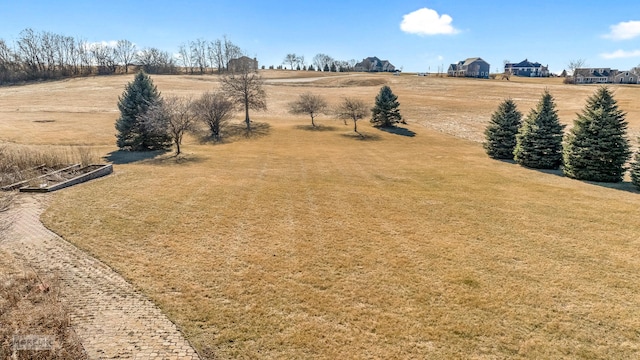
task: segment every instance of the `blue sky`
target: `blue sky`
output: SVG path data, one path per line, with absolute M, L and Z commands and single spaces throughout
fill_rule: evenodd
M 470 57 L 481 57 L 491 64 L 492 71 L 501 70 L 504 59 L 516 62 L 526 59 L 549 65 L 551 72 L 562 72 L 570 60 L 585 59 L 587 66 L 626 69 L 640 65 L 640 1 L 628 0 L 594 1 L 590 0 L 484 1 L 449 0 L 427 1 L 343 1 L 235 0 L 190 1 L 140 0 L 136 1 L 0 0 L 0 37 L 11 44 L 25 28 L 77 37 L 92 42 L 128 39 L 140 47 L 155 47 L 177 54 L 179 44 L 198 39 L 213 40 L 226 36 L 251 56 L 256 56 L 261 65 L 280 65 L 287 53 L 304 55 L 308 64 L 316 53 L 325 53 L 338 60 L 362 59 L 369 56 L 377 56 L 406 71 L 435 71 L 452 63 Z

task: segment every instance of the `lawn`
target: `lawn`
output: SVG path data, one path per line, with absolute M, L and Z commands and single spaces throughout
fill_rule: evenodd
M 0 89 L 0 138 L 31 146 L 80 144 L 92 146 L 116 162 L 114 175 L 58 192 L 42 219 L 48 227 L 113 267 L 159 305 L 206 358 L 480 358 L 634 358 L 640 356 L 640 263 L 635 255 L 640 244 L 640 225 L 636 220 L 640 194 L 627 182 L 611 185 L 574 181 L 552 171 L 538 171 L 487 158 L 481 146 L 482 132 L 491 114 L 503 98 L 511 96 L 526 114 L 546 87 L 556 97 L 561 120 L 569 125 L 595 87 L 562 85 L 559 79 L 474 80 L 380 75 L 337 76 L 296 82 L 289 72 L 265 72 L 266 77 L 290 79 L 266 83 L 269 111 L 252 115 L 260 130 L 250 138 L 234 137 L 220 144 L 204 143 L 196 135 L 185 140 L 183 157 L 178 161 L 168 153 L 133 162 L 115 150 L 116 99 L 132 76 L 80 79 Z M 363 121 L 360 127 L 367 140 L 353 136 L 352 128 L 328 117 L 318 117 L 321 130 L 310 130 L 310 118 L 288 115 L 286 104 L 304 90 L 324 95 L 334 104 L 343 96 L 355 96 L 372 101 L 383 82 L 397 94 L 408 123 L 402 135 L 376 130 Z M 217 86 L 216 76 L 152 76 L 162 94 L 194 95 Z M 616 87 L 616 96 L 628 116 L 633 144 L 640 128 L 639 87 Z M 52 90 L 61 87 L 59 98 L 50 95 Z

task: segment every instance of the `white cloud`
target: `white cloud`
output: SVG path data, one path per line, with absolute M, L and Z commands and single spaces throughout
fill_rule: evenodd
M 627 58 L 640 57 L 640 50 L 627 51 L 623 50 L 616 50 L 616 51 L 609 53 L 604 53 L 600 54 L 601 57 L 605 59 L 612 59 Z
M 451 25 L 453 19 L 447 14 L 440 15 L 434 10 L 427 8 L 422 8 L 403 16 L 403 19 L 400 25 L 401 30 L 407 33 L 420 35 L 424 36 L 428 35 L 449 34 L 457 34 L 459 31 Z
M 85 43 L 85 45 L 86 49 L 90 49 L 96 46 L 103 46 L 108 47 L 115 48 L 117 42 L 116 40 L 112 40 L 106 41 L 102 40 L 104 41 L 92 42 Z
M 611 32 L 602 37 L 615 40 L 625 40 L 632 39 L 636 37 L 640 36 L 640 21 L 629 21 L 627 22 L 621 22 L 615 25 L 610 26 Z

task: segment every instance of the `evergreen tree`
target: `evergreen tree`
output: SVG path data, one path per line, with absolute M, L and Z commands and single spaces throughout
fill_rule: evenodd
M 309 65 L 308 69 L 306 70 L 311 71 L 315 71 L 315 67 L 314 69 L 313 65 Z
M 328 63 L 327 65 L 326 63 L 323 69 L 324 72 L 329 72 L 330 70 Z
M 634 162 L 632 162 L 630 171 L 631 175 L 631 179 L 632 183 L 636 186 L 636 188 L 640 189 L 640 151 L 638 151 L 637 153 L 636 151 L 634 158 Z
M 514 160 L 521 165 L 532 168 L 545 169 L 556 169 L 562 164 L 562 139 L 564 126 L 560 124 L 554 100 L 551 94 L 546 89 L 535 109 L 532 109 L 525 119 L 516 136 L 516 146 L 514 150 Z
M 498 109 L 492 114 L 491 121 L 485 130 L 486 141 L 483 145 L 485 150 L 490 157 L 496 159 L 514 159 L 514 151 L 516 144 L 516 136 L 522 121 L 522 113 L 517 108 L 515 102 L 511 99 L 505 99 L 498 107 Z
M 564 164 L 563 171 L 566 176 L 582 180 L 606 182 L 621 182 L 626 171 L 625 164 L 631 155 L 629 143 L 626 137 L 627 123 L 625 119 L 626 115 L 623 111 L 619 109 L 611 91 L 605 86 L 599 88 L 592 96 L 587 99 L 587 104 L 574 122 L 574 127 L 567 133 L 563 155 Z
M 337 72 L 337 68 L 335 63 L 332 63 L 330 69 L 331 72 Z
M 402 121 L 402 117 L 399 110 L 400 103 L 397 100 L 397 96 L 394 94 L 389 86 L 386 85 L 381 88 L 375 99 L 375 105 L 372 109 L 372 114 L 371 123 L 378 127 L 389 127 L 394 126 L 394 124 Z
M 115 126 L 118 132 L 117 136 L 117 146 L 122 150 L 141 151 L 161 149 L 165 149 L 171 146 L 171 139 L 166 130 L 145 123 L 144 114 L 148 111 L 149 107 L 156 103 L 160 100 L 160 94 L 148 75 L 141 71 L 135 76 L 133 81 L 127 84 L 123 93 L 119 98 L 118 106 L 121 115 L 117 120 Z

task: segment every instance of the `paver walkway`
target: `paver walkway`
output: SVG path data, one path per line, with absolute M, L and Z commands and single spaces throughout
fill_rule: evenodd
M 55 272 L 61 279 L 61 293 L 63 300 L 68 303 L 71 313 L 71 324 L 80 338 L 86 351 L 91 359 L 200 359 L 196 353 L 177 328 L 153 303 L 109 267 L 69 243 L 44 227 L 38 218 L 45 207 L 46 195 L 38 194 L 19 194 L 10 210 L 1 215 L 10 217 L 11 225 L 6 239 L 0 240 L 0 246 L 39 271 L 44 273 Z

